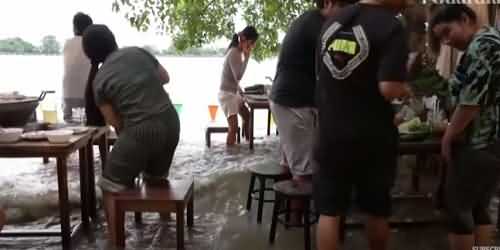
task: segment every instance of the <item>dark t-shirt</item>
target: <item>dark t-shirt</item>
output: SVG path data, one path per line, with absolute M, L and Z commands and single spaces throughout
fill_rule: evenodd
M 381 94 L 378 87 L 380 81 L 406 81 L 406 63 L 408 54 L 407 41 L 407 35 L 400 21 L 395 17 L 395 13 L 376 5 L 357 4 L 343 9 L 334 17 L 326 22 L 320 37 L 318 49 L 318 78 L 316 96 L 317 105 L 319 110 L 319 132 L 321 136 L 319 140 L 320 151 L 328 151 L 336 147 L 341 147 L 346 144 L 354 145 L 365 144 L 387 146 L 391 151 L 397 145 L 398 137 L 397 129 L 393 123 L 394 113 L 392 106 Z
M 311 10 L 298 17 L 291 25 L 283 41 L 278 60 L 276 75 L 273 84 L 270 97 L 272 101 L 281 105 L 289 107 L 309 107 L 314 106 L 315 72 L 315 49 L 321 28 L 325 18 L 320 14 L 319 10 Z
M 102 65 L 93 83 L 95 97 L 95 101 L 97 105 L 107 102 L 111 103 L 123 121 L 125 127 L 135 125 L 141 122 L 149 119 L 164 112 L 172 105 L 169 96 L 165 90 L 159 74 L 157 59 L 144 49 L 136 47 L 129 47 L 120 49 L 110 55 Z

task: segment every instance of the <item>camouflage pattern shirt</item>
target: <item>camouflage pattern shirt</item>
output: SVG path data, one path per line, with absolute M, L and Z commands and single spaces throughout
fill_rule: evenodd
M 483 27 L 475 36 L 464 53 L 456 70 L 450 80 L 449 84 L 452 103 L 455 106 L 480 106 L 480 114 L 471 123 L 466 130 L 466 137 L 468 145 L 476 149 L 481 149 L 486 147 L 491 144 L 499 138 L 498 126 L 499 122 L 500 86 L 500 33 L 495 29 L 491 27 Z

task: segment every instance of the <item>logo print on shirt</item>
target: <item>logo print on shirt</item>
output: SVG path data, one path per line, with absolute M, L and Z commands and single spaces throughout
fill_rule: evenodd
M 357 67 L 368 58 L 370 46 L 363 28 L 359 25 L 353 27 L 352 29 L 356 42 L 344 39 L 335 39 L 327 46 L 328 40 L 339 31 L 342 26 L 339 22 L 334 22 L 326 31 L 322 37 L 321 41 L 322 47 L 321 49 L 323 62 L 329 70 L 333 78 L 341 80 L 345 79 L 350 76 Z M 329 53 L 327 52 L 339 52 L 334 54 L 334 58 L 340 67 L 336 66 Z M 359 52 L 356 54 L 357 45 L 359 45 Z

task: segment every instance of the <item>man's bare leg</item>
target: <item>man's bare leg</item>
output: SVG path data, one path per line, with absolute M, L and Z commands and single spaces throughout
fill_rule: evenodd
M 318 222 L 317 231 L 316 236 L 317 234 L 317 246 L 318 250 L 337 250 L 338 246 L 339 237 L 339 227 L 340 217 L 338 216 L 332 217 L 334 216 L 329 216 L 321 215 Z

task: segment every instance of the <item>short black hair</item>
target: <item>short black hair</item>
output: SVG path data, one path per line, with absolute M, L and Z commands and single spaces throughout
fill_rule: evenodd
M 73 22 L 74 32 L 76 36 L 82 36 L 84 32 L 87 27 L 93 24 L 93 21 L 90 16 L 81 12 L 77 12 L 73 18 Z
M 477 23 L 477 16 L 475 12 L 471 8 L 464 4 L 448 4 L 450 5 L 445 5 L 438 8 L 431 19 L 430 24 L 430 30 L 432 31 L 434 27 L 440 24 L 445 23 L 449 23 L 457 21 L 460 21 L 463 17 L 465 15 L 474 22 Z

